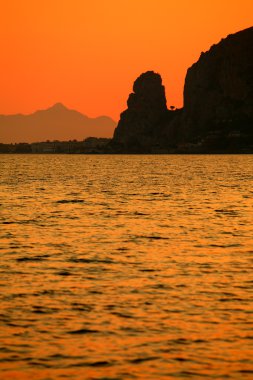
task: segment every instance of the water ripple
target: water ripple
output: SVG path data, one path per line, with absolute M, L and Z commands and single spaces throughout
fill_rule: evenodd
M 0 176 L 1 238 L 0 275 L 0 377 L 4 380 L 19 378 L 40 380 L 53 379 L 121 380 L 136 379 L 154 380 L 163 379 L 253 379 L 253 297 L 252 218 L 253 156 L 164 156 L 1 155 Z

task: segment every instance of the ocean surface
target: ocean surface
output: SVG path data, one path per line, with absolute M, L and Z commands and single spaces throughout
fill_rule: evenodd
M 171 379 L 253 379 L 253 155 L 226 155 L 181 156 L 175 155 L 140 156 L 116 155 L 0 155 L 0 380 L 31 380 L 86 379 L 90 380 Z

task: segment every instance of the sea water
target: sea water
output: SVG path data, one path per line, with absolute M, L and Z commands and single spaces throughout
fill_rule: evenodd
M 92 380 L 169 379 L 253 379 L 253 155 L 185 155 L 0 155 L 0 378 L 24 380 L 88 379 Z

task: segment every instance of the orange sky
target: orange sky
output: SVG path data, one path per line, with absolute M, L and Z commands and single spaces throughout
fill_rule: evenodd
M 208 50 L 210 46 L 228 35 L 253 25 L 253 0 L 61 0 L 10 0 L 1 2 L 0 23 L 0 67 L 1 71 L 0 82 L 0 114 L 29 113 L 39 109 L 47 108 L 57 102 L 62 102 L 68 107 L 81 111 L 89 116 L 108 115 L 117 120 L 120 112 L 126 108 L 126 101 L 134 80 L 144 71 L 153 70 L 161 74 L 166 88 L 168 105 L 181 106 L 184 80 L 187 68 L 198 59 L 201 52 Z

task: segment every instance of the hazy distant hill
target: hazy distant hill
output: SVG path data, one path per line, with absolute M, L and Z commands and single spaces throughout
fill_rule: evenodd
M 27 142 L 31 142 L 51 140 L 82 140 L 87 137 L 112 137 L 116 124 L 110 117 L 103 116 L 95 118 L 90 118 L 74 110 L 70 110 L 60 103 L 58 103 L 48 109 L 37 111 L 35 113 L 28 115 L 16 114 L 18 115 L 0 115 L 0 142 L 4 143 Z

